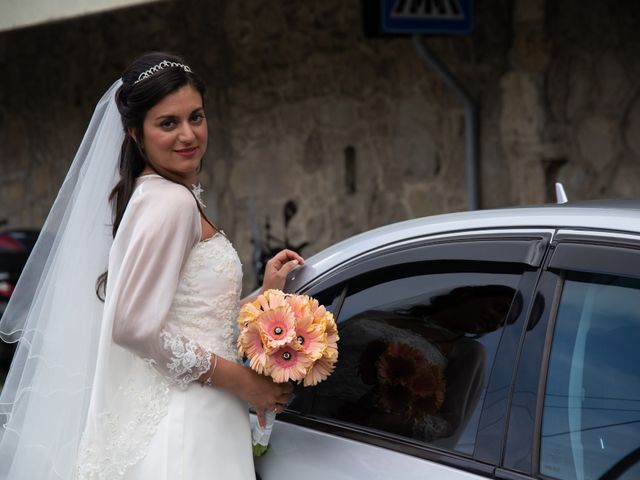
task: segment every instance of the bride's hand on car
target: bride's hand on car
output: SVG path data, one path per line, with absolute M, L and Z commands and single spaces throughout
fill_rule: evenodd
M 261 291 L 263 292 L 269 289 L 277 289 L 282 290 L 286 281 L 288 274 L 297 266 L 304 264 L 304 259 L 297 253 L 287 249 L 282 250 L 268 261 L 265 268 L 264 279 Z

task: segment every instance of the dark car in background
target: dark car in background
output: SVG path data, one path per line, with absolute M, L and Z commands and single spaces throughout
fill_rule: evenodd
M 12 230 L 0 232 L 0 317 L 2 316 L 12 294 L 20 275 L 35 244 L 39 233 L 37 230 L 24 230 Z M 14 345 L 5 343 L 0 340 L 0 385 L 1 385 L 9 367 L 14 350 Z
M 1 316 L 22 271 L 38 237 L 38 231 L 34 230 L 12 230 L 10 231 L 0 232 L 0 316 Z
M 599 202 L 448 214 L 403 222 L 364 233 L 335 245 L 308 259 L 289 279 L 286 290 L 314 296 L 334 313 L 339 329 L 339 359 L 333 375 L 315 387 L 297 387 L 290 407 L 277 417 L 269 451 L 255 462 L 262 480 L 304 475 L 305 480 L 346 479 L 591 479 L 640 479 L 640 202 Z

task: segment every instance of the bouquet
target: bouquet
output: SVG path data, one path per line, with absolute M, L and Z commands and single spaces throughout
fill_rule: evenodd
M 315 385 L 328 377 L 333 370 L 338 357 L 337 342 L 339 338 L 333 315 L 314 299 L 304 295 L 286 294 L 279 290 L 271 289 L 258 296 L 256 300 L 243 305 L 239 314 L 238 321 L 240 328 L 238 347 L 240 355 L 248 358 L 250 368 L 258 373 L 269 376 L 276 382 L 280 383 L 290 381 L 309 386 Z M 269 438 L 275 419 L 275 412 L 266 412 L 267 423 L 265 429 L 256 426 L 252 435 L 254 456 L 259 456 L 266 452 Z
M 374 387 L 360 398 L 349 413 L 365 425 L 405 436 L 429 440 L 446 436 L 449 424 L 444 418 L 438 415 L 445 401 L 447 388 L 444 372 L 447 360 L 429 343 L 422 344 L 407 336 L 406 341 L 376 339 L 368 343 L 361 355 L 358 364 L 357 371 L 364 384 Z
M 427 361 L 418 349 L 397 341 L 387 342 L 386 347 L 375 364 L 380 395 L 380 405 L 389 412 L 403 410 L 407 416 L 415 421 L 438 412 L 444 401 L 446 389 L 446 384 L 442 368 Z

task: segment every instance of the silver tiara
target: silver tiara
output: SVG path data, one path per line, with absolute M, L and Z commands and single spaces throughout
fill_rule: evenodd
M 176 62 L 164 60 L 159 63 L 153 66 L 140 74 L 137 80 L 133 83 L 134 85 L 145 79 L 150 77 L 154 74 L 166 68 L 173 67 L 177 67 L 181 68 L 188 73 L 193 73 L 190 67 L 186 65 Z

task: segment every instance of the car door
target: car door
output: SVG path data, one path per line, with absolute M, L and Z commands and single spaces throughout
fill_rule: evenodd
M 630 234 L 563 230 L 557 234 L 536 294 L 537 307 L 527 326 L 514 389 L 503 468 L 497 471 L 497 477 L 507 479 L 533 478 L 556 479 L 640 479 L 640 237 Z
M 506 417 L 505 413 L 517 350 L 551 231 L 498 230 L 438 236 L 389 246 L 370 252 L 321 275 L 305 287 L 304 292 L 314 296 L 334 313 L 339 327 L 339 360 L 335 371 L 326 381 L 312 388 L 296 388 L 294 400 L 285 413 L 278 416 L 268 453 L 255 462 L 262 480 L 281 478 L 286 474 L 303 473 L 307 480 L 333 478 L 402 479 L 451 479 L 492 477 L 501 456 Z

